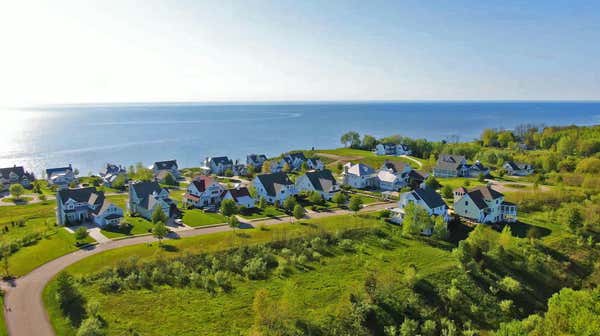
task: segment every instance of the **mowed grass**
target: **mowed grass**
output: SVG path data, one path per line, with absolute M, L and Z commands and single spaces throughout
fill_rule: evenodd
M 478 186 L 485 185 L 487 182 L 481 182 L 476 178 L 468 178 L 460 177 L 452 178 L 436 177 L 437 181 L 443 186 L 449 185 L 453 190 L 460 187 L 466 187 L 467 189 Z
M 246 210 L 240 216 L 247 219 L 256 219 L 272 217 L 276 217 L 286 215 L 283 211 L 273 206 L 268 206 L 263 209 L 255 208 Z
M 9 269 L 12 276 L 21 276 L 26 274 L 38 267 L 54 259 L 79 249 L 76 245 L 76 240 L 73 234 L 69 233 L 65 228 L 56 228 L 45 237 L 30 246 L 24 247 L 9 257 Z M 81 243 L 90 243 L 94 242 L 93 238 L 88 237 Z
M 133 217 L 126 215 L 123 220 L 124 222 L 130 224 L 127 226 L 111 227 L 107 227 L 101 230 L 102 234 L 109 238 L 116 238 L 134 235 L 145 234 L 149 233 L 153 226 L 152 222 L 140 217 Z
M 215 213 L 205 212 L 199 209 L 190 209 L 188 210 L 184 210 L 184 214 L 182 219 L 184 224 L 189 225 L 187 226 L 197 227 L 224 223 L 227 221 L 226 217 L 219 213 Z
M 0 314 L 0 336 L 7 336 L 8 334 L 5 322 L 4 315 L 4 309 L 1 309 Z M 0 296 L 0 306 L 4 307 L 3 302 L 3 296 Z
M 382 249 L 374 236 L 359 243 L 361 247 L 358 252 L 346 253 L 337 248 L 332 249 L 332 256 L 324 258 L 321 263 L 310 263 L 311 270 L 303 271 L 295 269 L 290 276 L 283 278 L 272 276 L 268 280 L 252 281 L 240 279 L 234 281 L 233 291 L 212 296 L 205 291 L 191 288 L 180 288 L 162 287 L 151 290 L 129 291 L 114 295 L 102 295 L 94 285 L 81 288 L 87 299 L 99 302 L 101 315 L 108 322 L 108 335 L 122 335 L 133 329 L 141 335 L 163 335 L 167 332 L 174 335 L 197 335 L 201 329 L 202 335 L 216 335 L 245 334 L 253 322 L 252 300 L 257 289 L 267 288 L 273 298 L 287 297 L 294 313 L 310 321 L 319 321 L 338 304 L 351 289 L 361 287 L 369 270 L 381 270 L 400 273 L 410 264 L 415 264 L 421 277 L 450 270 L 456 267 L 456 263 L 448 250 L 432 247 L 420 241 L 398 238 L 393 239 L 392 248 Z M 220 250 L 231 246 L 232 232 L 208 235 L 168 243 L 177 248 L 174 252 L 159 251 L 156 246 L 144 245 L 107 252 L 108 256 L 96 255 L 71 266 L 66 270 L 77 275 L 89 274 L 132 254 L 146 258 L 190 252 L 194 253 Z M 297 224 L 284 224 L 272 227 L 267 231 L 255 229 L 244 231 L 244 245 L 272 241 L 285 232 L 288 238 L 300 236 L 322 229 L 334 232 L 342 227 L 375 227 L 384 225 L 373 214 L 356 217 L 345 215 L 305 221 L 305 225 Z M 51 282 L 44 292 L 44 299 L 52 322 L 59 335 L 74 335 L 74 331 L 60 314 L 53 295 L 55 283 Z
M 401 161 L 409 164 L 415 169 L 419 168 L 416 163 L 406 158 L 402 157 L 382 155 L 382 156 L 377 155 L 373 152 L 364 150 L 347 148 L 337 148 L 339 149 L 316 150 L 315 152 L 316 156 L 320 153 L 330 154 L 340 156 L 340 159 L 345 162 L 362 163 L 377 169 L 387 160 L 392 161 Z M 420 162 L 420 159 L 415 158 Z

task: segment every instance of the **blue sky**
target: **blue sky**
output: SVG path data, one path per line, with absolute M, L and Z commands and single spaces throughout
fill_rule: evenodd
M 207 1 L 24 1 L 2 3 L 0 9 L 0 39 L 3 43 L 0 71 L 0 104 L 66 103 L 71 102 L 341 100 L 454 100 L 475 99 L 600 100 L 600 4 L 593 1 L 243 1 L 236 2 Z

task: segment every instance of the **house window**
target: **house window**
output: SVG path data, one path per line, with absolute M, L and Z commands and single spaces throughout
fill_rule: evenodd
M 468 206 L 469 204 L 469 202 L 467 201 L 465 201 L 465 206 Z

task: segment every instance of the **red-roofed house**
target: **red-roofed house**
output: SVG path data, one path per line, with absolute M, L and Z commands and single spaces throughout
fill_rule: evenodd
M 192 207 L 201 208 L 211 206 L 216 206 L 220 203 L 222 194 L 224 189 L 221 185 L 208 176 L 200 175 L 194 178 L 192 182 L 188 185 L 187 190 L 183 197 L 183 205 L 186 207 Z

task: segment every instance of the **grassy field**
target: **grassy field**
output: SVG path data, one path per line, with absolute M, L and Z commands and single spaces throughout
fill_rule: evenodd
M 227 220 L 224 216 L 219 213 L 213 213 L 205 212 L 199 209 L 190 209 L 188 210 L 184 210 L 183 221 L 187 226 L 197 227 L 215 224 L 225 223 Z
M 485 182 L 481 182 L 476 178 L 471 178 L 458 177 L 454 178 L 437 178 L 437 181 L 443 186 L 448 185 L 453 189 L 460 188 L 458 187 L 466 186 L 467 188 L 471 188 L 477 186 L 483 185 L 487 184 Z
M 376 169 L 380 167 L 386 160 L 395 161 L 401 161 L 410 164 L 413 168 L 418 169 L 419 167 L 412 161 L 404 157 L 388 156 L 379 156 L 372 152 L 364 150 L 347 148 L 337 148 L 339 149 L 318 150 L 314 151 L 317 156 L 321 153 L 339 156 L 342 162 L 352 162 L 356 163 L 360 162 L 368 165 Z M 333 162 L 336 159 L 326 157 L 329 163 Z M 420 162 L 424 163 L 422 159 L 414 158 Z M 336 167 L 328 167 L 332 169 Z
M 12 203 L 21 205 L 22 204 L 26 204 L 32 200 L 34 198 L 26 196 L 19 197 L 21 198 L 16 199 L 12 197 L 5 197 L 1 199 L 2 202 L 7 203 Z
M 292 295 L 293 309 L 308 320 L 317 321 L 333 309 L 348 289 L 361 286 L 366 276 L 366 269 L 374 270 L 384 268 L 397 273 L 410 264 L 415 264 L 423 277 L 455 268 L 456 264 L 448 250 L 436 248 L 415 240 L 399 239 L 393 243 L 393 248 L 381 248 L 376 240 L 364 241 L 359 253 L 346 253 L 338 249 L 331 250 L 331 256 L 318 263 L 312 263 L 304 270 L 295 269 L 290 276 L 282 278 L 272 276 L 268 280 L 252 281 L 238 279 L 234 281 L 234 290 L 229 293 L 222 293 L 212 296 L 205 291 L 189 288 L 160 287 L 152 290 L 130 291 L 115 295 L 102 295 L 94 285 L 82 289 L 87 299 L 98 301 L 101 307 L 101 314 L 108 323 L 108 335 L 120 335 L 132 330 L 144 335 L 163 335 L 165 330 L 178 335 L 196 335 L 200 327 L 206 335 L 229 335 L 247 331 L 253 321 L 252 302 L 255 291 L 260 288 L 266 288 L 276 297 Z M 80 275 L 95 271 L 131 255 L 147 258 L 173 256 L 188 252 L 214 251 L 229 247 L 232 236 L 230 232 L 169 242 L 175 249 L 170 252 L 158 250 L 156 246 L 141 245 L 107 252 L 86 259 L 70 267 L 69 272 Z M 338 216 L 325 219 L 306 221 L 306 225 L 292 224 L 282 224 L 264 231 L 258 229 L 244 230 L 244 245 L 269 241 L 284 231 L 290 236 L 298 236 L 309 233 L 317 228 L 333 231 L 341 227 L 360 226 L 381 226 L 381 222 L 372 215 L 356 218 L 349 216 Z M 74 331 L 60 314 L 53 295 L 54 282 L 45 289 L 44 300 L 58 335 L 73 335 Z
M 281 216 L 286 214 L 281 210 L 273 206 L 268 206 L 263 209 L 253 208 L 255 209 L 250 209 L 251 212 L 242 214 L 240 216 L 247 219 L 255 219 L 271 217 L 276 217 Z
M 3 308 L 0 312 L 0 336 L 7 336 L 8 334 L 7 329 L 5 324 L 4 315 L 4 310 Z M 4 307 L 3 304 L 3 296 L 0 296 L 0 306 Z
M 123 221 L 131 225 L 122 227 L 114 228 L 107 228 L 101 230 L 102 234 L 109 238 L 117 238 L 127 236 L 149 233 L 153 226 L 151 222 L 143 218 L 139 217 L 133 217 L 126 215 Z

